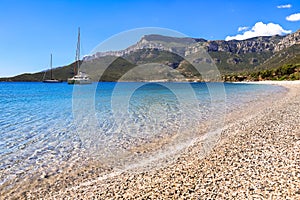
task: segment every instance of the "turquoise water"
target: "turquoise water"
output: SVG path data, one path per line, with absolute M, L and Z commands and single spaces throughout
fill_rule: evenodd
M 50 167 L 83 155 L 83 153 L 91 150 L 91 154 L 105 158 L 117 159 L 128 156 L 128 149 L 139 144 L 143 144 L 158 138 L 165 138 L 180 134 L 183 141 L 185 137 L 193 137 L 198 127 L 206 121 L 222 120 L 227 112 L 240 109 L 248 103 L 264 98 L 269 98 L 270 94 L 284 92 L 284 88 L 267 85 L 233 84 L 208 83 L 210 84 L 199 83 L 104 83 L 81 86 L 75 86 L 64 83 L 60 84 L 30 83 L 0 83 L 0 183 L 19 174 L 33 172 L 38 169 Z

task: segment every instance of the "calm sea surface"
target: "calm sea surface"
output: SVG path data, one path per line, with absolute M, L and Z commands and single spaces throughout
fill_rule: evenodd
M 35 170 L 52 165 L 56 165 L 73 157 L 80 156 L 82 151 L 90 148 L 96 150 L 99 156 L 125 156 L 129 153 L 119 149 L 129 149 L 137 143 L 150 141 L 156 138 L 165 138 L 179 131 L 181 134 L 194 132 L 198 126 L 208 120 L 221 118 L 225 113 L 243 108 L 249 102 L 257 101 L 262 98 L 270 98 L 271 94 L 282 92 L 286 90 L 281 87 L 266 85 L 234 84 L 227 83 L 223 85 L 212 83 L 207 84 L 201 83 L 165 83 L 161 84 L 155 83 L 103 83 L 81 86 L 75 86 L 64 83 L 60 84 L 30 83 L 0 83 L 0 184 L 13 177 L 17 174 L 28 173 Z

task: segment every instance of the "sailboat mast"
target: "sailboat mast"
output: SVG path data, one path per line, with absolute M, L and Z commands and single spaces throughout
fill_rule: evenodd
M 77 74 L 79 73 L 80 61 L 80 28 L 78 28 L 78 37 L 77 44 L 76 55 L 75 59 L 77 63 L 77 73 L 74 69 L 74 73 Z
M 52 71 L 52 54 L 51 52 L 50 61 L 50 80 L 54 79 L 53 78 Z

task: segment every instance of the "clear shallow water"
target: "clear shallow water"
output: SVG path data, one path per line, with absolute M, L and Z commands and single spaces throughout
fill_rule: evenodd
M 184 140 L 184 136 L 193 137 L 199 126 L 206 121 L 221 120 L 223 115 L 227 112 L 240 109 L 248 103 L 264 98 L 268 98 L 269 94 L 285 91 L 281 87 L 266 85 L 234 84 L 224 83 L 226 96 L 222 96 L 222 87 L 214 87 L 214 83 L 210 83 L 209 88 L 203 83 L 165 83 L 161 84 L 151 83 L 103 83 L 76 87 L 73 92 L 73 86 L 65 83 L 59 84 L 31 83 L 0 83 L 0 183 L 19 174 L 33 172 L 39 169 L 58 165 L 73 158 L 82 156 L 84 149 L 93 149 L 92 153 L 96 153 L 101 158 L 110 158 L 116 160 L 128 156 L 133 150 L 156 139 L 163 140 L 173 136 L 180 135 L 175 142 L 179 143 L 180 139 Z

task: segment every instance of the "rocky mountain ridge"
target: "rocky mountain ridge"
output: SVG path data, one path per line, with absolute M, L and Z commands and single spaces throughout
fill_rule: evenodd
M 124 50 L 103 52 L 97 52 L 95 55 L 87 56 L 83 59 L 89 60 L 105 56 L 113 56 L 122 57 L 138 50 L 143 49 L 157 49 L 167 51 L 174 53 L 179 53 L 183 55 L 188 54 L 189 48 L 191 45 L 195 46 L 195 45 L 199 48 L 205 48 L 209 52 L 226 52 L 234 54 L 258 53 L 263 52 L 275 53 L 296 44 L 300 44 L 300 29 L 297 32 L 283 36 L 275 35 L 277 36 L 262 36 L 245 40 L 232 40 L 228 41 L 222 40 L 209 40 L 194 38 L 180 38 L 157 35 L 147 35 L 143 36 L 139 42 L 129 47 Z M 171 42 L 175 46 L 169 46 Z

